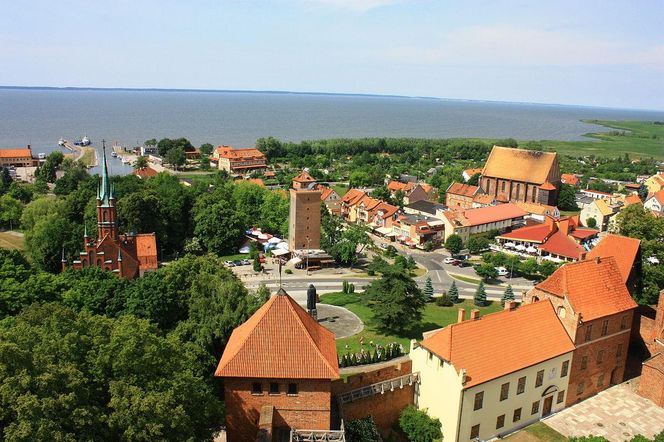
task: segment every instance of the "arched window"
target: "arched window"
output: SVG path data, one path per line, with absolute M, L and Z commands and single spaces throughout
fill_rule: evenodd
M 561 318 L 565 318 L 566 314 L 566 309 L 562 306 L 561 305 L 558 309 L 558 316 Z
M 532 299 L 531 303 L 532 302 L 538 302 L 539 300 L 540 299 L 536 296 L 533 296 Z

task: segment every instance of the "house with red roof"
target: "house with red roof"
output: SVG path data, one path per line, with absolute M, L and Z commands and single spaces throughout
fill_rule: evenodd
M 567 184 L 575 187 L 579 185 L 580 181 L 579 177 L 574 174 L 565 173 L 561 174 L 561 181 L 563 184 Z
M 587 259 L 614 257 L 618 265 L 623 282 L 626 284 L 630 293 L 634 293 L 640 287 L 642 275 L 642 263 L 640 243 L 639 239 L 627 237 L 615 234 L 606 234 L 599 242 L 586 256 Z
M 267 167 L 267 160 L 264 154 L 256 148 L 234 148 L 230 146 L 218 146 L 213 153 L 213 158 L 217 160 L 219 169 L 228 171 L 229 173 L 236 174 L 236 173 L 243 174 L 257 170 L 265 170 Z
M 137 176 L 142 179 L 154 177 L 159 173 L 154 169 L 150 167 L 145 167 L 143 168 L 135 169 L 132 173 L 132 174 Z
M 214 375 L 223 379 L 226 414 L 226 429 L 229 442 L 259 441 L 258 435 L 270 436 L 270 440 L 289 440 L 291 429 L 332 430 L 332 381 L 339 378 L 339 369 L 334 334 L 322 326 L 282 289 L 274 295 L 246 321 L 232 332 Z
M 359 189 L 353 188 L 348 191 L 341 199 L 341 215 L 346 221 L 351 222 L 355 222 L 357 217 L 356 205 L 360 203 L 361 200 L 368 196 L 365 192 Z
M 567 217 L 555 218 L 547 215 L 544 222 L 523 227 L 502 234 L 496 237 L 496 241 L 503 247 L 523 253 L 527 253 L 557 262 L 580 260 L 590 248 L 589 242 L 598 236 L 599 230 L 581 227 L 579 222 L 578 215 Z
M 427 242 L 438 244 L 442 239 L 444 231 L 444 223 L 440 219 L 418 214 L 409 214 L 406 213 L 395 216 L 392 222 L 392 232 L 388 236 L 393 236 L 398 241 L 410 247 L 424 247 Z
M 334 216 L 341 216 L 341 198 L 337 192 L 332 188 L 328 186 L 321 184 L 317 184 L 315 188 L 321 192 L 321 200 L 326 206 L 330 214 Z
M 393 198 L 397 197 L 397 192 L 401 192 L 403 195 L 403 204 L 407 205 L 420 200 L 435 200 L 436 198 L 437 189 L 426 183 L 408 182 L 393 181 L 392 180 L 387 184 L 387 188 Z
M 566 399 L 570 394 L 568 383 L 574 345 L 557 315 L 551 302 L 544 300 L 538 303 L 524 304 L 517 308 L 514 301 L 506 302 L 503 311 L 480 317 L 479 310 L 472 310 L 468 321 L 464 319 L 464 309 L 459 309 L 458 321 L 441 329 L 425 333 L 422 342 L 411 341 L 412 370 L 419 373 L 420 385 L 416 392 L 416 405 L 441 421 L 444 441 L 453 442 L 491 439 L 501 437 L 564 408 Z
M 483 168 L 468 168 L 470 169 L 465 169 L 462 173 L 462 177 L 464 181 L 464 182 L 468 182 L 473 176 L 477 175 L 481 175 L 482 169 Z
M 463 210 L 451 210 L 442 212 L 442 220 L 445 226 L 445 240 L 454 233 L 460 236 L 465 243 L 471 235 L 488 232 L 492 230 L 496 230 L 503 232 L 518 226 L 522 225 L 527 214 L 524 210 L 511 203 Z
M 661 216 L 664 215 L 664 189 L 653 193 L 649 195 L 644 203 L 644 208 L 649 210 L 654 213 Z
M 447 187 L 445 195 L 446 199 L 445 204 L 451 209 L 470 209 L 474 207 L 474 202 L 477 197 L 486 195 L 484 191 L 478 186 L 454 182 Z
M 32 154 L 31 147 L 21 148 L 10 149 L 0 148 L 0 168 L 13 166 L 16 167 L 31 167 L 38 164 L 38 160 L 34 159 Z
M 612 256 L 602 258 L 597 256 L 594 259 L 565 264 L 545 280 L 526 293 L 523 298 L 524 304 L 550 301 L 575 346 L 570 372 L 569 387 L 566 404 L 571 405 L 623 381 L 634 312 L 637 306 L 625 285 L 618 261 Z

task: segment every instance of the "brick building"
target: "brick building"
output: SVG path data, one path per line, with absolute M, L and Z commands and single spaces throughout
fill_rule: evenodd
M 655 319 L 651 326 L 649 335 L 644 337 L 646 346 L 651 357 L 643 362 L 641 378 L 639 385 L 638 393 L 642 396 L 648 398 L 661 407 L 664 407 L 664 289 L 660 294 Z
M 485 193 L 494 197 L 499 201 L 506 202 L 534 202 L 542 204 L 556 206 L 561 183 L 560 171 L 556 152 L 545 152 L 494 146 L 483 169 L 480 181 L 480 186 Z
M 108 170 L 105 149 L 103 149 L 103 167 L 101 181 L 98 189 L 96 201 L 97 223 L 97 235 L 96 239 L 89 236 L 86 228 L 84 236 L 84 250 L 80 252 L 78 258 L 72 261 L 71 267 L 77 269 L 96 266 L 125 278 L 132 279 L 141 276 L 146 272 L 157 270 L 157 250 L 155 233 L 134 234 L 136 233 L 118 234 L 116 202 L 108 174 Z M 63 255 L 62 262 L 63 272 L 67 265 L 67 261 Z
M 288 237 L 289 247 L 290 251 L 320 249 L 320 236 L 321 220 L 320 216 L 321 196 L 321 191 L 317 189 L 315 180 L 308 172 L 304 171 L 293 179 L 290 194 L 289 232 Z
M 586 256 L 587 259 L 593 259 L 597 257 L 603 258 L 611 256 L 615 258 L 619 268 L 621 276 L 630 293 L 640 290 L 642 273 L 642 261 L 640 243 L 639 239 L 613 234 L 606 234 L 601 240 Z
M 230 173 L 238 173 L 242 174 L 258 170 L 263 170 L 267 168 L 267 160 L 264 154 L 257 149 L 253 148 L 234 148 L 230 146 L 218 146 L 213 153 L 213 158 L 217 160 L 219 169 L 228 171 Z
M 32 156 L 32 152 L 30 147 L 25 148 L 11 149 L 0 149 L 0 168 L 13 166 L 16 167 L 30 167 L 36 165 L 36 160 Z
M 472 185 L 453 182 L 448 187 L 446 191 L 446 205 L 451 209 L 470 209 L 476 207 L 475 202 L 478 196 L 485 196 L 484 192 L 480 187 Z
M 525 294 L 523 298 L 524 303 L 536 302 L 547 299 L 551 301 L 568 334 L 575 344 L 575 348 L 570 372 L 569 387 L 566 404 L 570 405 L 587 398 L 613 385 L 623 381 L 634 311 L 638 307 L 631 297 L 623 281 L 618 263 L 614 257 L 598 258 L 567 264 L 555 271 L 552 275 Z
M 255 441 L 260 431 L 274 440 L 287 439 L 291 429 L 330 430 L 332 426 L 332 381 L 339 378 L 339 371 L 334 334 L 319 324 L 281 288 L 277 293 L 244 323 L 233 331 L 215 372 L 215 376 L 223 378 L 226 413 L 227 436 L 229 442 Z

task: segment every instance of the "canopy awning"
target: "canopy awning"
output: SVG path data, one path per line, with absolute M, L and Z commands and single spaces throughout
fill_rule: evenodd
M 526 251 L 529 253 L 536 253 L 537 251 L 536 247 L 530 246 L 526 248 Z
M 388 235 L 393 232 L 391 228 L 383 227 L 379 227 L 375 229 L 375 231 L 383 235 Z
M 281 248 L 276 248 L 270 253 L 275 256 L 281 256 L 287 254 L 291 252 L 287 249 Z
M 507 247 L 512 248 L 516 246 L 517 245 L 513 242 L 506 242 L 504 245 L 504 247 Z
M 288 249 L 288 243 L 284 242 L 281 242 L 276 245 L 277 250 L 278 249 Z
M 277 237 L 273 237 L 269 239 L 268 242 L 272 244 L 276 244 L 281 242 L 283 241 L 279 238 Z
M 515 250 L 521 251 L 526 250 L 526 247 L 524 245 L 520 244 L 515 247 L 517 249 Z
M 302 258 L 296 257 L 289 260 L 287 264 L 291 264 L 296 265 L 302 262 L 304 260 L 300 259 Z

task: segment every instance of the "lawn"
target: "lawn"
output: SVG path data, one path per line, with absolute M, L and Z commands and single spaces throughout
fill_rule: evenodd
M 452 307 L 440 307 L 431 302 L 426 305 L 421 322 L 405 332 L 401 336 L 385 334 L 378 330 L 373 320 L 373 314 L 370 306 L 364 303 L 362 294 L 331 293 L 321 296 L 321 303 L 342 306 L 356 314 L 364 323 L 365 327 L 363 331 L 353 336 L 337 340 L 337 351 L 341 354 L 351 351 L 359 351 L 363 348 L 370 349 L 370 342 L 377 344 L 387 344 L 391 342 L 399 342 L 408 352 L 410 339 L 422 339 L 422 332 L 444 327 L 449 324 L 456 322 L 458 309 L 464 307 L 467 319 L 471 309 L 476 308 L 471 300 L 466 300 Z M 501 310 L 501 304 L 493 301 L 489 306 L 480 308 L 481 314 L 489 313 Z M 360 345 L 360 340 L 363 336 L 364 346 Z
M 348 190 L 348 186 L 343 184 L 334 184 L 330 187 L 341 197 L 343 197 Z
M 564 436 L 542 422 L 538 422 L 523 429 L 513 434 L 506 437 L 505 439 L 511 442 L 566 442 L 568 439 Z
M 0 248 L 12 250 L 24 250 L 24 237 L 22 233 L 11 231 L 0 232 Z
M 82 148 L 83 152 L 80 158 L 79 159 L 85 166 L 90 167 L 95 166 L 97 162 L 96 159 L 96 151 L 94 148 L 88 147 L 84 147 Z

